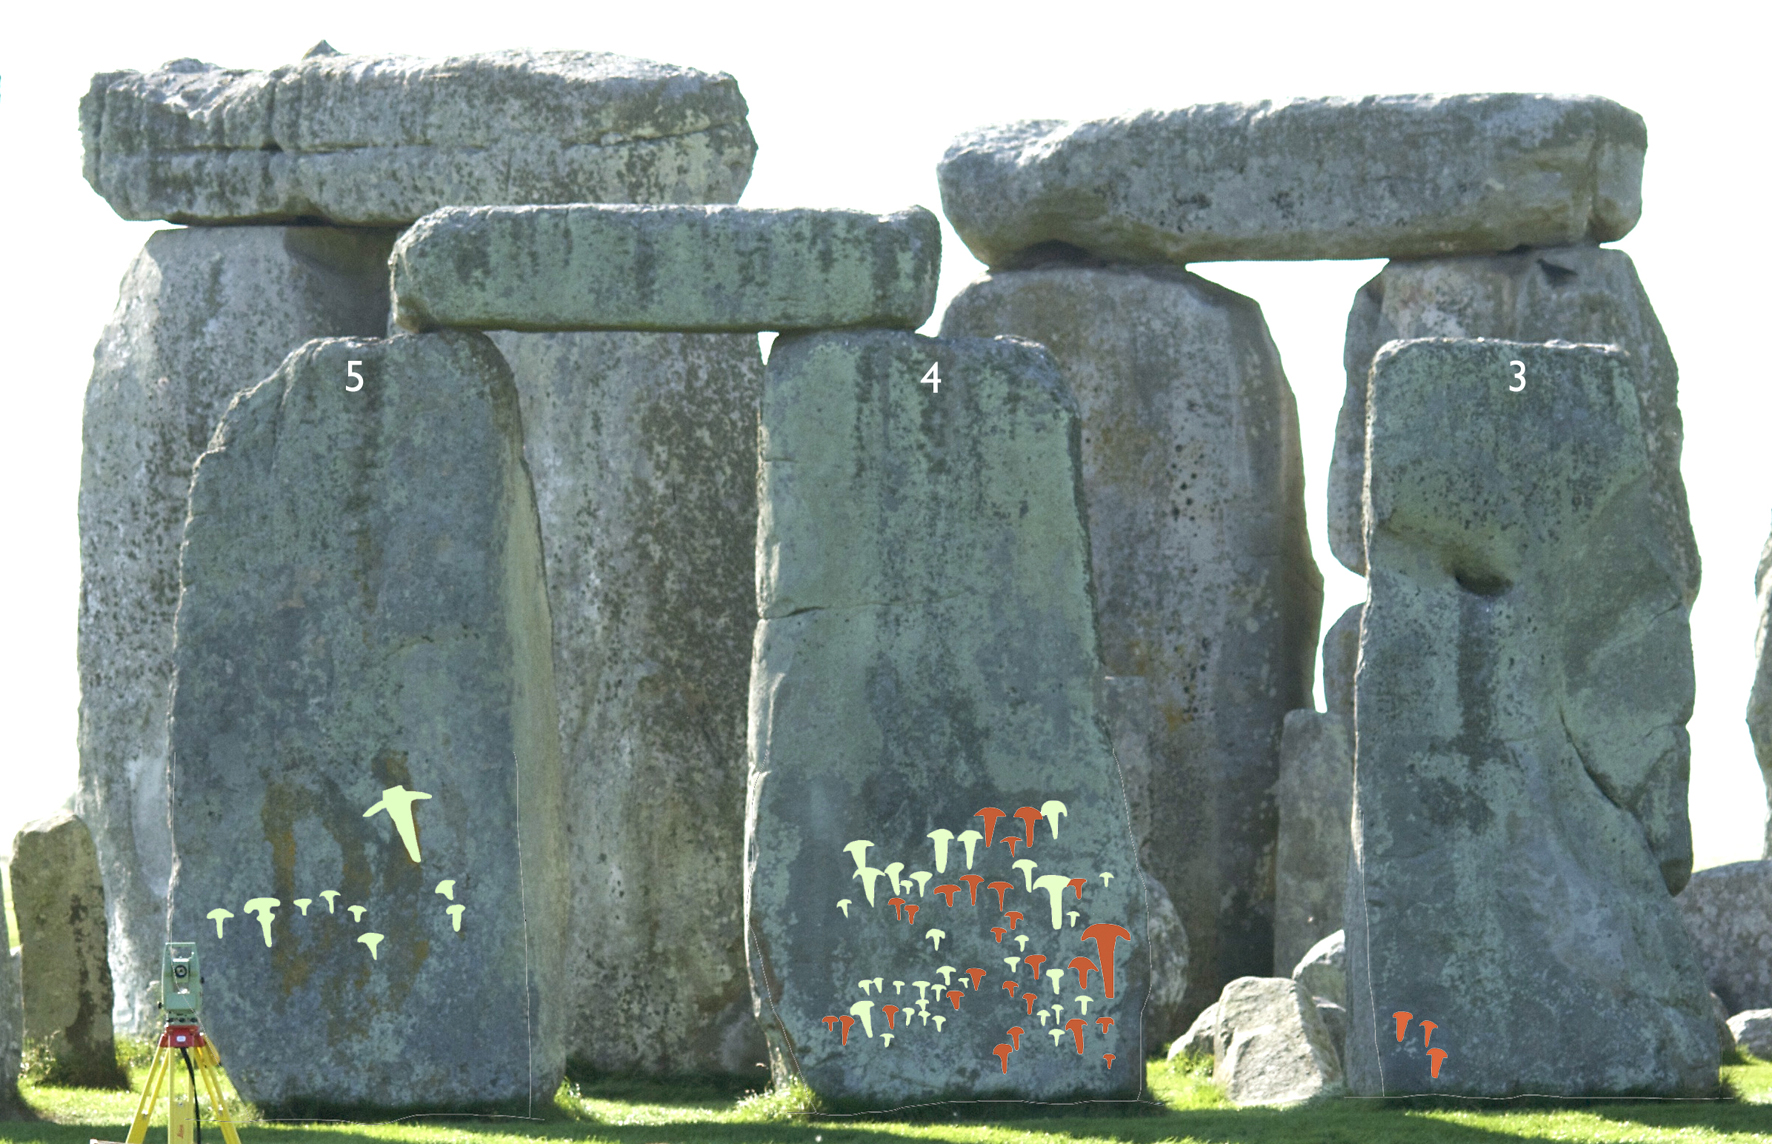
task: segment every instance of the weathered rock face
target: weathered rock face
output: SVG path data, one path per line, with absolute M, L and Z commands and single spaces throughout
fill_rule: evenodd
M 444 205 L 466 203 L 735 201 L 748 179 L 756 146 L 745 119 L 747 108 L 732 77 L 605 53 L 504 51 L 438 60 L 323 54 L 265 72 L 223 68 L 191 59 L 173 60 L 154 73 L 126 71 L 95 75 L 80 110 L 87 182 L 124 218 L 219 223 L 319 220 L 358 226 L 402 226 Z
M 1422 257 L 1617 239 L 1639 218 L 1646 129 L 1636 113 L 1600 97 L 1509 94 L 1403 95 L 1204 105 L 1087 122 L 1029 121 L 979 129 L 954 141 L 938 168 L 944 211 L 967 246 L 986 264 L 1000 268 L 1042 245 L 1063 244 L 1103 257 L 1179 263 L 1216 260 Z
M 1749 1009 L 1772 1008 L 1772 860 L 1729 864 L 1696 872 L 1675 900 L 1701 962 L 1705 979 L 1732 1013 Z
M 1077 411 L 1049 354 L 1016 339 L 930 339 L 884 330 L 782 337 L 773 345 L 762 406 L 756 638 L 751 690 L 746 903 L 751 979 L 778 1081 L 797 1075 L 825 1098 L 873 1108 L 944 1098 L 1134 1098 L 1142 1089 L 1141 1013 L 1147 990 L 1147 920 L 1123 791 L 1094 695 L 1098 666 L 1082 503 Z M 917 381 L 938 364 L 940 390 Z
M 1349 607 L 1325 633 L 1322 643 L 1325 703 L 1328 712 L 1352 720 L 1354 715 L 1355 682 L 1358 658 L 1360 623 L 1364 607 L 1362 603 Z
M 116 1061 L 111 1018 L 112 982 L 106 955 L 107 933 L 103 891 L 97 855 L 90 832 L 78 817 L 66 813 L 25 826 L 14 839 L 10 877 L 21 946 L 21 988 L 24 1010 L 23 1041 L 46 1051 L 50 1065 L 45 1079 L 53 1083 L 85 1087 L 128 1088 L 128 1080 Z
M 567 954 L 567 1055 L 611 1072 L 750 1071 L 765 1055 L 746 977 L 741 902 L 731 888 L 741 883 L 747 686 L 755 612 L 756 428 L 763 367 L 754 336 L 622 333 L 493 334 L 519 390 L 546 561 L 565 774 L 565 820 L 572 895 Z
M 1338 930 L 1312 946 L 1293 969 L 1291 975 L 1305 990 L 1309 996 L 1330 1001 L 1345 1007 L 1347 1002 L 1345 934 Z
M 256 227 L 166 230 L 152 235 L 123 280 L 117 311 L 100 339 L 85 400 L 79 503 L 82 573 L 79 644 L 81 695 L 79 812 L 92 829 L 105 879 L 117 1026 L 131 1031 L 158 1027 L 149 982 L 158 975 L 165 932 L 165 893 L 172 866 L 166 790 L 168 692 L 178 581 L 177 562 L 193 466 L 230 399 L 241 386 L 268 375 L 291 350 L 314 336 L 382 334 L 388 319 L 386 262 L 393 231 Z
M 1769 537 L 1757 569 L 1755 585 L 1759 601 L 1760 620 L 1755 643 L 1755 652 L 1758 665 L 1748 705 L 1747 720 L 1755 751 L 1766 782 L 1769 809 L 1772 809 L 1772 642 L 1768 638 L 1768 631 L 1772 629 L 1772 537 Z M 1764 856 L 1772 860 L 1772 814 L 1769 814 Z
M 943 335 L 1017 335 L 1048 346 L 1077 398 L 1082 420 L 1082 459 L 1102 660 L 1109 675 L 1147 677 L 1153 714 L 1145 862 L 1174 902 L 1190 939 L 1192 991 L 1187 1016 L 1216 997 L 1223 982 L 1240 975 L 1272 973 L 1274 801 L 1284 713 L 1309 704 L 1322 584 L 1308 547 L 1295 404 L 1258 307 L 1247 299 L 1178 269 L 1058 266 L 988 275 L 955 297 L 943 320 Z
M 1174 1060 L 1181 1056 L 1210 1054 L 1214 1053 L 1218 1012 L 1218 1003 L 1214 1001 L 1199 1013 L 1183 1035 L 1175 1039 L 1168 1050 L 1167 1059 Z
M 1223 1087 L 1226 1097 L 1239 1106 L 1288 1104 L 1340 1093 L 1345 1087 L 1337 1048 L 1329 1029 L 1311 998 L 1290 978 L 1245 978 L 1229 982 L 1217 1004 L 1214 1080 Z
M 919 206 L 888 215 L 842 210 L 775 210 L 720 206 L 575 204 L 569 206 L 457 207 L 426 216 L 402 235 L 390 262 L 397 318 L 408 329 L 747 331 L 852 327 L 916 328 L 933 309 L 940 259 L 940 228 L 934 215 Z
M 1276 790 L 1279 824 L 1275 864 L 1274 964 L 1281 968 L 1296 963 L 1316 942 L 1341 929 L 1347 878 L 1354 744 L 1352 720 L 1342 715 L 1303 709 L 1286 715 L 1280 758 L 1280 775 Z
M 410 337 L 311 341 L 231 405 L 194 474 L 183 550 L 171 722 L 173 826 L 179 860 L 171 891 L 169 933 L 198 943 L 206 982 L 203 1014 L 242 1096 L 267 1108 L 390 1107 L 527 1109 L 552 1098 L 561 1074 L 561 917 L 567 896 L 560 845 L 562 790 L 542 553 L 523 449 L 517 393 L 498 350 L 480 334 L 454 332 Z
M 1719 996 L 1713 991 L 1710 995 L 1713 1021 L 1718 1041 L 1719 1053 L 1725 1060 L 1739 1048 L 1734 1032 L 1729 1023 L 1729 1012 Z
M 1772 1059 L 1772 1009 L 1757 1009 L 1737 1013 L 1728 1020 L 1728 1027 L 1738 1048 L 1763 1059 Z
M 1578 246 L 1490 256 L 1391 263 L 1359 292 L 1349 316 L 1344 356 L 1348 383 L 1339 419 L 1329 481 L 1328 530 L 1334 555 L 1349 568 L 1364 574 L 1360 510 L 1364 460 L 1367 380 L 1374 354 L 1390 340 L 1427 337 L 1494 338 L 1529 342 L 1562 341 L 1618 345 L 1628 351 L 1652 476 L 1652 500 L 1658 524 L 1669 534 L 1669 551 L 1679 563 L 1683 598 L 1689 607 L 1699 587 L 1700 567 L 1679 466 L 1684 432 L 1677 402 L 1678 368 L 1629 256 L 1617 250 Z
M 1678 553 L 1659 526 L 1629 359 L 1606 347 L 1424 339 L 1382 350 L 1372 371 L 1366 549 L 1371 564 L 1358 685 L 1359 734 L 1347 935 L 1350 1085 L 1362 1095 L 1434 1091 L 1485 1095 L 1709 1092 L 1716 1085 L 1717 1048 L 1699 961 L 1668 893 L 1685 883 L 1691 863 L 1686 803 L 1692 655 Z M 1393 1035 L 1393 1012 L 1412 1013 L 1415 1031 Z M 1512 393 L 1515 360 L 1525 363 L 1526 389 Z M 1445 1050 L 1444 1067 L 1432 1077 L 1430 1055 Z M 1436 1022 L 1430 1046 L 1419 1030 Z
M 0 951 L 0 1119 L 24 1119 L 27 1111 L 18 1091 L 17 1083 L 20 1069 L 23 1019 L 20 992 L 20 957 L 9 950 Z
M 1188 969 L 1190 950 L 1185 929 L 1164 887 L 1147 872 L 1143 874 L 1149 920 L 1147 931 L 1150 964 L 1148 993 L 1142 1014 L 1145 1040 L 1156 1046 L 1170 1041 L 1173 1030 L 1185 1029 L 1186 996 L 1189 984 Z

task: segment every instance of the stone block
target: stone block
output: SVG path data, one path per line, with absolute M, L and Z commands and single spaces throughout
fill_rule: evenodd
M 746 868 L 747 943 L 758 1016 L 764 1020 L 777 1082 L 799 1077 L 827 1101 L 876 1109 L 944 1099 L 1135 1099 L 1142 1091 L 1141 1013 L 1147 993 L 1147 913 L 1121 782 L 1094 696 L 1099 669 L 1090 593 L 1076 406 L 1044 349 L 1015 339 L 925 338 L 889 330 L 783 336 L 771 351 L 761 411 L 758 558 L 759 619 L 752 670 Z M 918 381 L 938 365 L 940 388 Z
M 1612 347 L 1443 339 L 1397 342 L 1380 351 L 1371 374 L 1365 550 L 1371 563 L 1357 687 L 1359 730 L 1347 927 L 1350 1086 L 1361 1095 L 1437 1092 L 1470 1095 L 1709 1094 L 1717 1085 L 1717 1046 L 1699 960 L 1672 900 L 1692 865 L 1686 801 L 1693 674 L 1680 560 L 1659 524 L 1630 360 Z M 1437 1024 L 1431 1036 L 1393 1034 L 1395 1012 Z M 1514 361 L 1524 362 L 1528 385 L 1513 393 Z M 1434 1077 L 1431 1054 L 1447 1053 Z
M 21 945 L 21 992 L 23 1004 L 23 1042 L 47 1057 L 46 1082 L 64 1086 L 126 1089 L 129 1081 L 116 1061 L 112 1021 L 112 981 L 107 956 L 107 929 L 102 880 L 92 835 L 81 818 L 65 813 L 27 825 L 13 840 L 10 874 L 14 909 Z
M 1749 699 L 1746 721 L 1766 786 L 1769 812 L 1764 857 L 1772 860 L 1772 642 L 1768 638 L 1768 631 L 1772 629 L 1772 537 L 1768 538 L 1756 572 L 1755 584 L 1760 616 L 1754 645 L 1757 668 Z
M 500 51 L 435 60 L 338 54 L 328 48 L 269 71 L 230 69 L 192 59 L 173 60 L 153 72 L 120 71 L 95 75 L 79 109 L 87 181 L 123 218 L 198 223 L 323 221 L 352 226 L 403 226 L 444 205 L 470 203 L 735 201 L 748 180 L 756 146 L 745 119 L 747 108 L 732 76 L 604 53 L 577 51 Z
M 1189 935 L 1191 986 L 1182 1021 L 1217 996 L 1224 981 L 1273 972 L 1273 872 L 1280 737 L 1286 711 L 1309 705 L 1322 591 L 1306 530 L 1296 405 L 1256 303 L 1173 267 L 1053 266 L 991 274 L 962 290 L 943 316 L 943 335 L 1015 335 L 1045 344 L 1062 369 L 1080 410 L 1083 488 L 1092 545 L 1091 562 L 1103 665 L 1111 676 L 1144 676 L 1149 687 L 1149 787 L 1141 842 L 1147 868 L 1165 886 Z
M 1242 1106 L 1291 1104 L 1340 1093 L 1345 1089 L 1338 1048 L 1317 1006 L 1298 984 L 1289 978 L 1245 978 L 1229 982 L 1217 1004 L 1218 1018 L 1215 1026 L 1214 1079 L 1233 1103 Z
M 27 1120 L 30 1114 L 20 1095 L 17 1084 L 20 1071 L 23 1021 L 20 978 L 20 956 L 9 949 L 0 950 L 0 1120 Z
M 1652 497 L 1657 522 L 1668 534 L 1669 550 L 1679 562 L 1683 596 L 1689 607 L 1699 587 L 1700 566 L 1680 471 L 1683 431 L 1677 400 L 1679 370 L 1629 256 L 1619 250 L 1574 246 L 1497 255 L 1391 263 L 1358 293 L 1348 319 L 1344 361 L 1348 383 L 1338 423 L 1329 479 L 1328 529 L 1333 553 L 1345 566 L 1364 575 L 1361 522 L 1368 375 L 1377 350 L 1390 340 L 1430 337 L 1489 338 L 1534 342 L 1561 341 L 1617 345 L 1627 351 L 1653 480 Z
M 1347 1003 L 1347 990 L 1346 945 L 1344 931 L 1336 931 L 1312 946 L 1292 970 L 1291 975 L 1312 997 L 1333 1002 L 1345 1007 Z
M 1696 871 L 1674 901 L 1696 948 L 1705 979 L 1732 1014 L 1749 1009 L 1772 1008 L 1772 859 L 1729 864 Z
M 1279 824 L 1275 856 L 1274 964 L 1278 967 L 1293 965 L 1322 939 L 1341 929 L 1347 881 L 1355 729 L 1347 716 L 1304 709 L 1286 715 L 1281 748 L 1280 776 L 1276 788 Z
M 1772 1009 L 1755 1009 L 1737 1013 L 1728 1019 L 1728 1028 L 1738 1048 L 1761 1059 L 1772 1060 Z
M 637 330 L 731 332 L 870 326 L 913 329 L 932 312 L 940 260 L 940 230 L 936 217 L 920 206 L 884 216 L 859 211 L 585 203 L 566 206 L 455 207 L 426 216 L 402 235 L 390 260 L 397 321 L 409 330 L 443 327 L 522 330 Z
M 967 246 L 984 262 L 999 269 L 1062 244 L 1102 257 L 1175 263 L 1243 259 L 1414 258 L 1619 239 L 1640 216 L 1645 127 L 1637 113 L 1599 97 L 1487 92 L 1455 95 L 1403 95 L 1211 104 L 1082 122 L 1036 119 L 964 133 L 949 147 L 938 168 L 944 211 Z
M 1354 715 L 1355 680 L 1358 661 L 1360 620 L 1364 607 L 1364 602 L 1349 607 L 1325 633 L 1322 643 L 1325 703 L 1328 712 L 1352 720 Z
M 500 333 L 492 335 L 517 383 L 546 561 L 563 759 L 571 910 L 566 957 L 567 1055 L 601 1071 L 655 1073 L 755 1072 L 765 1057 L 760 1027 L 751 1013 L 740 896 L 745 788 L 745 728 L 751 643 L 755 626 L 756 430 L 763 366 L 755 336 L 634 333 Z
M 1214 1053 L 1218 1012 L 1218 1003 L 1214 1001 L 1203 1009 L 1189 1026 L 1185 1033 L 1173 1041 L 1167 1053 L 1167 1059 L 1173 1061 L 1180 1057 L 1195 1055 L 1210 1055 Z
M 523 446 L 518 397 L 505 361 L 484 335 L 449 332 L 389 339 L 324 339 L 300 347 L 268 379 L 234 399 L 194 472 L 183 549 L 171 721 L 173 830 L 178 850 L 167 924 L 172 939 L 197 942 L 205 978 L 203 1017 L 243 1098 L 282 1116 L 361 1108 L 533 1112 L 550 1104 L 561 1076 L 563 863 L 558 728 L 542 550 Z
M 123 279 L 116 311 L 100 338 L 85 398 L 79 501 L 81 584 L 78 643 L 80 788 L 76 807 L 92 831 L 104 875 L 117 1029 L 145 1034 L 160 1027 L 150 982 L 159 975 L 172 856 L 167 799 L 167 719 L 179 553 L 193 466 L 236 390 L 271 373 L 290 351 L 315 336 L 381 335 L 389 321 L 386 262 L 394 232 L 298 226 L 168 229 L 152 234 Z

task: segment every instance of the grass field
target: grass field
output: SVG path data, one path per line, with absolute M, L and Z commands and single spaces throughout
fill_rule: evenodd
M 1772 1141 L 1772 1063 L 1750 1060 L 1724 1067 L 1725 1080 L 1738 1098 L 1726 1101 L 1598 1102 L 1579 1107 L 1408 1107 L 1406 1103 L 1335 1100 L 1286 1110 L 1236 1109 L 1227 1105 L 1198 1062 L 1190 1069 L 1155 1061 L 1148 1067 L 1153 1104 L 1143 1113 L 1107 1115 L 1091 1110 L 1040 1114 L 976 1105 L 913 1117 L 823 1118 L 806 1115 L 791 1094 L 744 1095 L 719 1087 L 639 1081 L 607 1081 L 585 1087 L 565 1085 L 545 1120 L 426 1118 L 387 1123 L 274 1123 L 247 1121 L 242 1144 L 494 1144 L 523 1140 L 567 1140 L 614 1144 L 895 1144 L 920 1140 L 975 1144 L 1071 1144 L 1221 1142 L 1228 1144 L 1515 1144 L 1526 1141 L 1710 1144 Z M 135 1094 L 51 1088 L 26 1082 L 24 1094 L 40 1120 L 0 1123 L 0 1140 L 10 1144 L 85 1144 L 90 1138 L 121 1141 L 135 1105 Z M 157 1121 L 148 1139 L 154 1144 L 165 1141 L 164 1124 Z M 222 1144 L 219 1130 L 205 1128 L 211 1144 Z M 143 1070 L 131 1069 L 138 1084 Z

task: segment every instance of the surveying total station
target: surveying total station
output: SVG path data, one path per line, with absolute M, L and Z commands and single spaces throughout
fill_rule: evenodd
M 169 1096 L 168 1144 L 201 1144 L 201 1121 L 198 1104 L 199 1081 L 226 1144 L 241 1144 L 223 1093 L 219 1056 L 200 1025 L 201 980 L 195 943 L 167 943 L 164 948 L 160 1006 L 164 1015 L 164 1027 L 153 1056 L 140 1101 L 126 1139 L 126 1144 L 144 1144 L 152 1112 L 163 1091 Z M 181 1063 L 187 1087 L 176 1078 Z

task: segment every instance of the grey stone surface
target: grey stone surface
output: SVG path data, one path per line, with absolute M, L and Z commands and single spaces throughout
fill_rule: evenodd
M 181 567 L 171 724 L 173 831 L 179 858 L 170 893 L 169 932 L 199 945 L 205 982 L 204 1017 L 242 1097 L 280 1115 L 371 1106 L 442 1111 L 547 1108 L 561 1079 L 563 864 L 558 730 L 542 552 L 522 441 L 518 396 L 503 358 L 483 335 L 449 332 L 387 339 L 310 341 L 230 406 L 194 473 Z M 350 362 L 365 380 L 355 393 L 346 388 Z
M 1747 1009 L 1772 1008 L 1772 861 L 1764 860 L 1728 864 L 1697 871 L 1675 899 L 1686 928 L 1697 949 L 1704 976 L 1732 1014 Z
M 1275 789 L 1279 824 L 1275 854 L 1274 965 L 1282 969 L 1295 963 L 1322 939 L 1341 929 L 1347 879 L 1354 748 L 1353 720 L 1341 715 L 1305 709 L 1287 713 L 1282 738 L 1279 779 Z
M 1762 1059 L 1772 1059 L 1772 1009 L 1755 1009 L 1739 1012 L 1729 1018 L 1727 1025 L 1737 1047 Z
M 556 206 L 446 208 L 425 217 L 402 235 L 390 262 L 397 320 L 409 330 L 443 327 L 525 330 L 644 330 L 733 332 L 850 327 L 917 328 L 932 312 L 940 261 L 940 228 L 935 216 L 919 206 L 883 216 L 861 211 L 599 203 Z
M 1719 996 L 1713 991 L 1710 995 L 1712 1005 L 1713 1023 L 1716 1028 L 1720 1053 L 1725 1060 L 1739 1048 L 1733 1030 L 1728 1022 L 1730 1014 Z
M 1218 1004 L 1215 1000 L 1201 1011 L 1183 1034 L 1172 1042 L 1167 1054 L 1168 1061 L 1191 1055 L 1210 1055 L 1214 1053 L 1218 1012 Z
M 10 878 L 21 947 L 21 987 L 24 1042 L 48 1058 L 47 1082 L 78 1087 L 128 1088 L 127 1078 L 117 1063 L 111 1022 L 112 982 L 108 963 L 104 896 L 96 849 L 86 824 L 73 814 L 65 813 L 26 825 L 13 840 Z
M 1344 1006 L 1317 996 L 1313 1001 L 1317 1013 L 1324 1025 L 1339 1063 L 1344 1052 L 1347 1038 L 1349 1016 Z
M 593 1068 L 617 1072 L 748 1072 L 765 1057 L 760 1028 L 752 1015 L 742 939 L 741 881 L 748 675 L 755 618 L 756 425 L 763 366 L 755 336 L 627 333 L 497 334 L 492 337 L 511 367 L 520 398 L 546 562 L 565 775 L 565 823 L 572 896 L 567 953 L 567 1052 Z
M 1292 970 L 1291 976 L 1313 997 L 1330 1001 L 1345 1007 L 1347 1003 L 1347 978 L 1345 933 L 1338 930 L 1319 941 L 1301 958 Z
M 1322 643 L 1322 655 L 1325 704 L 1328 712 L 1352 720 L 1354 715 L 1355 681 L 1358 659 L 1360 624 L 1364 602 L 1349 607 L 1325 633 Z
M 1392 344 L 1377 356 L 1371 386 L 1366 550 L 1371 564 L 1358 683 L 1359 734 L 1347 931 L 1350 1084 L 1358 1094 L 1701 1094 L 1717 1085 L 1717 1046 L 1699 960 L 1670 896 L 1690 873 L 1686 726 L 1694 698 L 1690 638 L 1678 557 L 1658 525 L 1630 361 L 1610 347 L 1432 339 Z M 1393 1010 L 1438 1023 L 1432 1046 L 1393 1037 Z M 1524 361 L 1529 385 L 1514 394 L 1511 360 Z M 1426 1053 L 1443 1047 L 1450 1055 L 1434 1080 Z
M 773 344 L 761 410 L 757 629 L 752 673 L 746 867 L 747 943 L 754 992 L 778 1082 L 797 1074 L 824 1098 L 875 1108 L 943 1098 L 1130 1099 L 1141 1093 L 1149 931 L 1124 792 L 1095 699 L 1097 657 L 1075 406 L 1049 354 L 1027 343 L 861 330 L 782 337 Z M 884 1006 L 917 1009 L 920 981 L 938 984 L 929 1021 L 888 1029 Z M 938 392 L 918 383 L 933 362 L 943 380 Z M 1078 957 L 1098 965 L 1081 987 Z M 833 1021 L 859 1015 L 846 1037 Z
M 229 69 L 192 59 L 172 60 L 154 72 L 121 71 L 96 75 L 79 107 L 87 181 L 123 218 L 218 223 L 320 220 L 349 225 L 400 226 L 449 204 L 734 201 L 747 183 L 756 146 L 745 119 L 747 108 L 732 76 L 604 53 L 577 51 L 502 51 L 435 60 L 338 54 L 316 55 L 267 71 Z
M 17 1084 L 20 1070 L 23 1018 L 21 1005 L 19 956 L 8 948 L 0 951 L 0 1119 L 25 1119 L 28 1113 L 19 1093 Z
M 1747 713 L 1747 722 L 1767 790 L 1769 812 L 1764 857 L 1772 860 L 1772 640 L 1768 640 L 1768 631 L 1772 629 L 1772 536 L 1769 536 L 1756 571 L 1755 586 L 1758 598 L 1760 618 L 1755 640 L 1756 674 L 1751 691 Z
M 938 168 L 944 211 L 967 246 L 985 263 L 999 268 L 1043 246 L 1062 243 L 1100 256 L 1137 261 L 1421 257 L 1617 239 L 1630 230 L 1640 214 L 1645 127 L 1635 112 L 1598 97 L 1498 93 L 1451 95 L 1399 95 L 1202 105 L 1078 123 L 1044 119 L 983 128 L 958 137 Z
M 1653 476 L 1652 495 L 1657 521 L 1669 534 L 1669 551 L 1679 563 L 1683 596 L 1689 607 L 1698 590 L 1701 571 L 1680 470 L 1683 430 L 1677 399 L 1679 369 L 1628 254 L 1585 245 L 1499 255 L 1391 263 L 1358 293 L 1348 319 L 1344 361 L 1348 382 L 1338 422 L 1329 478 L 1328 528 L 1332 551 L 1345 566 L 1364 574 L 1360 506 L 1364 464 L 1366 382 L 1374 354 L 1390 340 L 1427 337 L 1492 338 L 1531 342 L 1562 341 L 1617 345 L 1629 352 L 1642 429 Z
M 314 336 L 380 334 L 388 323 L 386 259 L 394 237 L 391 231 L 322 228 L 242 227 L 163 230 L 151 236 L 123 279 L 116 311 L 99 340 L 85 400 L 79 510 L 82 578 L 78 643 L 80 688 L 78 811 L 92 831 L 104 873 L 117 1029 L 144 1032 L 159 1026 L 149 982 L 158 976 L 165 933 L 165 893 L 173 862 L 166 792 L 168 691 L 178 582 L 177 563 L 193 466 L 235 391 L 270 373 L 290 351 Z
M 1187 1028 L 1183 1016 L 1189 983 L 1188 968 L 1190 950 L 1185 929 L 1163 885 L 1148 873 L 1140 870 L 1147 897 L 1150 983 L 1142 1015 L 1145 1041 L 1156 1046 L 1172 1040 L 1172 1031 Z
M 1222 1086 L 1227 1098 L 1239 1106 L 1289 1104 L 1341 1093 L 1345 1087 L 1337 1046 L 1316 1004 L 1293 979 L 1244 977 L 1228 983 L 1217 1004 L 1219 1013 L 1215 1028 L 1215 1082 Z
M 1169 892 L 1190 938 L 1192 987 L 1183 1020 L 1211 1001 L 1229 978 L 1273 972 L 1273 873 L 1280 736 L 1285 712 L 1310 704 L 1322 589 L 1306 530 L 1295 402 L 1258 306 L 1248 299 L 1178 269 L 1065 265 L 990 274 L 955 297 L 942 320 L 944 335 L 1018 335 L 1049 347 L 1079 403 L 1083 476 L 1103 665 L 1111 675 L 1147 677 L 1152 711 L 1145 865 Z

